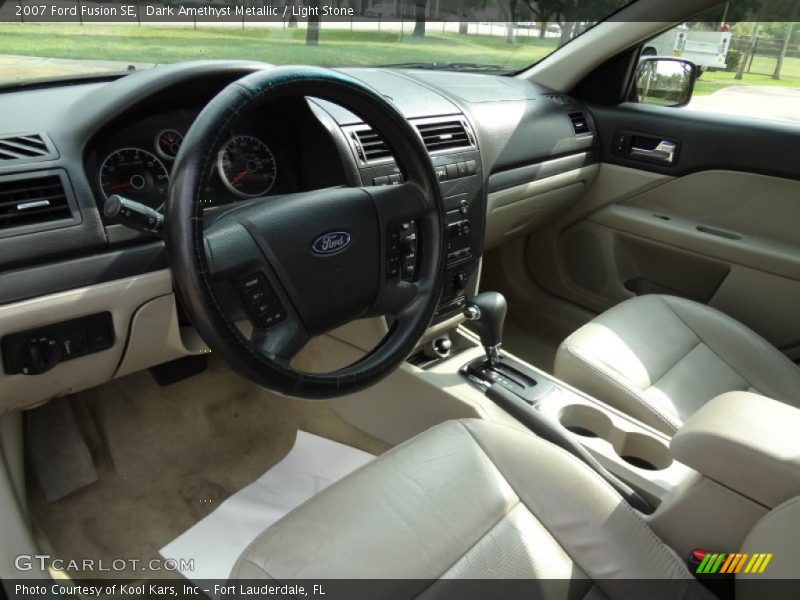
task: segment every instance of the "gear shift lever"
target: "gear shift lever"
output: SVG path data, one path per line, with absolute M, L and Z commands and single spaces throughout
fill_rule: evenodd
M 489 366 L 494 368 L 499 362 L 499 349 L 502 344 L 502 332 L 507 310 L 507 304 L 503 295 L 497 292 L 490 291 L 481 293 L 473 297 L 467 304 L 464 310 L 465 317 L 474 322 L 474 327 L 477 331 L 486 353 Z

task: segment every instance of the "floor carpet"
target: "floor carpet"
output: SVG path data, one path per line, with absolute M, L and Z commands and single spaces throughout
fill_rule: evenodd
M 55 555 L 63 558 L 136 559 L 144 562 L 158 557 L 157 550 L 216 508 L 220 502 L 254 480 L 289 453 L 298 428 L 378 455 L 389 447 L 343 421 L 326 402 L 293 400 L 274 395 L 240 378 L 218 360 L 211 358 L 206 372 L 166 387 L 158 387 L 148 372 L 134 374 L 72 396 L 71 402 L 99 472 L 98 481 L 54 503 L 47 503 L 33 473 L 29 473 L 29 505 L 35 521 Z M 146 569 L 116 574 L 132 577 L 166 576 Z M 85 574 L 100 577 L 108 574 Z

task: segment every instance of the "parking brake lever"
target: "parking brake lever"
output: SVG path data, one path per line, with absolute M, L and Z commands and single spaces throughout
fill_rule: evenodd
M 153 233 L 161 235 L 163 228 L 164 218 L 163 214 L 143 204 L 119 195 L 110 195 L 106 201 L 103 208 L 104 215 L 130 228 L 147 233 Z

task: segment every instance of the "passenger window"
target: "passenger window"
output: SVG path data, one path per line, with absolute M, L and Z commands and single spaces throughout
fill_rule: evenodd
M 697 21 L 681 24 L 651 39 L 643 45 L 638 76 L 644 70 L 654 68 L 643 63 L 655 56 L 681 58 L 695 63 L 696 75 L 692 96 L 681 109 L 800 123 L 800 23 L 800 2 L 778 2 L 766 0 L 762 3 L 739 0 L 726 3 L 706 13 Z M 665 104 L 651 97 L 638 95 L 639 102 Z

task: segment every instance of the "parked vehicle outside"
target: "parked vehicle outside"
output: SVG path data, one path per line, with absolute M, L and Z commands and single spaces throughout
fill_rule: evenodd
M 689 60 L 702 69 L 723 69 L 727 67 L 726 60 L 732 35 L 731 31 L 699 31 L 693 30 L 686 26 L 682 26 L 667 31 L 651 40 L 647 44 L 642 51 L 642 55 L 673 56 Z

